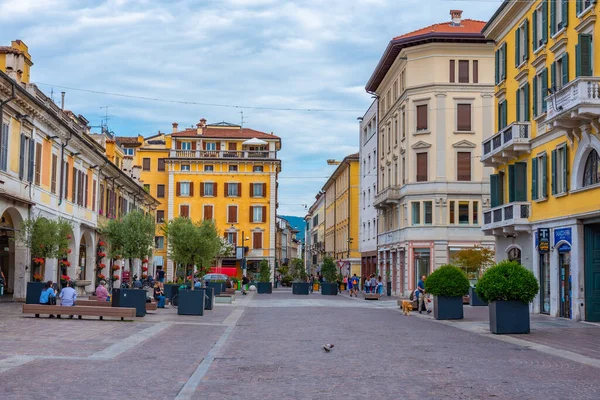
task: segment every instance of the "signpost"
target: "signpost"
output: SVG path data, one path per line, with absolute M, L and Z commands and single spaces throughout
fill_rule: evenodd
M 547 253 L 549 252 L 550 244 L 550 233 L 549 228 L 538 228 L 538 249 L 539 253 Z

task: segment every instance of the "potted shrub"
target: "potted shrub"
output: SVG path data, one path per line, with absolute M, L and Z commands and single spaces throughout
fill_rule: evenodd
M 271 273 L 271 269 L 269 265 L 268 261 L 263 259 L 259 264 L 259 280 L 257 284 L 257 294 L 271 294 L 272 292 Z
M 338 278 L 336 265 L 331 257 L 325 257 L 322 264 L 321 273 L 323 275 L 324 281 L 321 286 L 321 291 L 322 295 L 338 295 L 338 289 L 337 278 Z
M 489 319 L 491 332 L 495 334 L 509 334 L 530 333 L 529 303 L 533 301 L 539 290 L 538 282 L 533 273 L 517 262 L 505 260 L 488 269 L 479 280 L 476 289 L 477 294 L 485 301 L 489 302 Z
M 425 281 L 425 291 L 434 296 L 434 318 L 440 320 L 459 319 L 463 319 L 463 305 L 462 298 L 468 291 L 470 285 L 466 274 L 458 267 L 451 265 L 443 265 L 432 273 Z
M 290 287 L 292 283 L 293 278 L 289 275 L 286 275 L 281 278 L 282 286 L 285 286 Z

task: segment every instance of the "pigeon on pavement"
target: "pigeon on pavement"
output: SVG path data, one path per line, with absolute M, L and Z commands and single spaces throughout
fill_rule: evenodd
M 325 344 L 324 346 L 323 344 L 323 348 L 326 352 L 330 352 L 331 350 L 334 346 L 334 344 Z

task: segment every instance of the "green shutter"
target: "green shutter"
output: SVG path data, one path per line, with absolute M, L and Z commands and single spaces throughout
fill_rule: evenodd
M 581 76 L 581 55 L 580 48 L 579 44 L 576 44 L 575 48 L 576 58 L 576 78 L 580 76 Z
M 523 55 L 522 60 L 528 60 L 529 48 L 529 23 L 528 19 L 525 19 L 524 24 L 524 39 L 523 41 L 524 45 L 524 49 L 522 49 L 522 51 Z
M 534 76 L 533 83 L 533 116 L 534 118 L 537 117 L 538 113 L 537 105 L 538 107 L 537 97 L 538 89 L 537 91 L 538 81 L 537 76 Z
M 563 153 L 563 170 L 562 170 L 565 192 L 568 192 L 569 188 L 569 183 L 568 178 L 569 180 L 568 171 L 569 167 L 568 148 L 569 150 L 568 144 L 565 144 L 564 150 Z
M 529 82 L 527 82 L 524 86 L 523 91 L 524 89 L 524 114 L 523 118 L 525 122 L 530 120 L 530 115 L 529 86 Z
M 563 27 L 567 27 L 568 25 L 568 0 L 562 0 L 562 25 Z
M 562 81 L 562 85 L 564 85 L 568 84 L 569 80 L 569 59 L 568 54 L 569 53 L 565 52 L 561 59 L 562 67 L 562 78 L 561 76 Z
M 556 63 L 554 62 L 552 63 L 551 64 L 551 83 L 550 87 L 554 89 L 556 86 Z
M 517 122 L 521 121 L 520 117 L 520 93 L 521 89 L 517 89 L 516 92 L 516 117 L 515 121 Z
M 545 0 L 542 6 L 542 33 L 541 38 L 543 41 L 543 43 L 547 43 L 548 39 L 548 0 Z
M 557 192 L 557 179 L 556 181 L 557 175 L 557 165 L 556 150 L 552 150 L 551 153 L 551 188 L 552 195 L 555 195 Z
M 496 50 L 495 53 L 495 82 L 496 86 L 500 81 L 499 78 L 500 74 L 499 67 L 499 51 L 501 50 Z
M 555 33 L 556 21 L 556 11 L 555 13 L 556 5 L 556 1 L 559 1 L 557 0 L 550 0 L 550 32 L 552 37 Z
M 538 198 L 537 182 L 538 180 L 538 169 L 537 165 L 538 161 L 536 157 L 532 157 L 532 179 L 531 196 L 532 200 L 537 200 Z
M 541 195 L 544 199 L 548 196 L 547 189 L 547 156 L 545 153 L 541 158 L 541 167 L 542 173 L 540 177 L 538 178 L 542 180 L 542 191 Z
M 498 175 L 496 174 L 491 174 L 490 177 L 490 187 L 491 207 L 493 208 L 498 206 Z
M 537 11 L 533 11 L 532 22 L 532 51 L 534 51 L 539 47 L 538 43 L 537 32 Z
M 515 166 L 513 165 L 509 165 L 508 168 L 508 202 L 510 203 L 515 201 Z
M 503 62 L 504 66 L 502 74 L 502 80 L 506 79 L 507 67 L 507 57 L 506 48 L 507 46 L 505 42 L 502 47 L 503 58 Z
M 576 3 L 576 14 L 579 15 L 581 13 L 582 9 L 582 1 L 584 0 L 577 0 Z
M 507 100 L 505 100 L 503 101 L 502 112 L 502 128 L 504 128 L 508 125 L 507 122 L 507 110 L 508 104 Z
M 499 205 L 501 205 L 505 204 L 504 201 L 504 172 L 500 171 L 498 175 L 499 175 L 498 182 L 498 201 Z
M 518 29 L 515 32 L 515 66 L 517 67 L 519 66 L 521 62 L 520 51 L 520 28 L 516 28 Z
M 514 201 L 527 201 L 527 162 L 515 162 L 514 182 L 515 192 L 514 197 Z
M 544 69 L 541 74 L 542 80 L 542 85 L 541 90 L 542 100 L 541 98 L 542 104 L 542 112 L 546 112 L 547 108 L 546 107 L 547 105 L 545 99 L 547 97 L 548 93 L 548 73 L 547 69 Z
M 592 51 L 592 39 L 591 35 L 585 34 L 579 34 L 579 62 L 580 76 L 592 76 L 592 61 L 591 57 Z

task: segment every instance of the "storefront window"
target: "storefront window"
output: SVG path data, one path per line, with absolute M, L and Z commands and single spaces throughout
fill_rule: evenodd
M 540 312 L 546 314 L 550 313 L 550 269 L 549 254 L 540 254 L 540 269 L 539 273 L 540 279 Z
M 571 278 L 570 266 L 571 260 L 571 255 L 570 251 L 559 253 L 559 279 L 560 303 L 559 316 L 565 318 L 571 318 L 571 297 L 572 299 Z
M 415 258 L 414 262 L 415 272 L 415 288 L 418 281 L 422 276 L 426 276 L 429 274 L 430 262 L 430 249 L 414 249 L 414 258 Z

